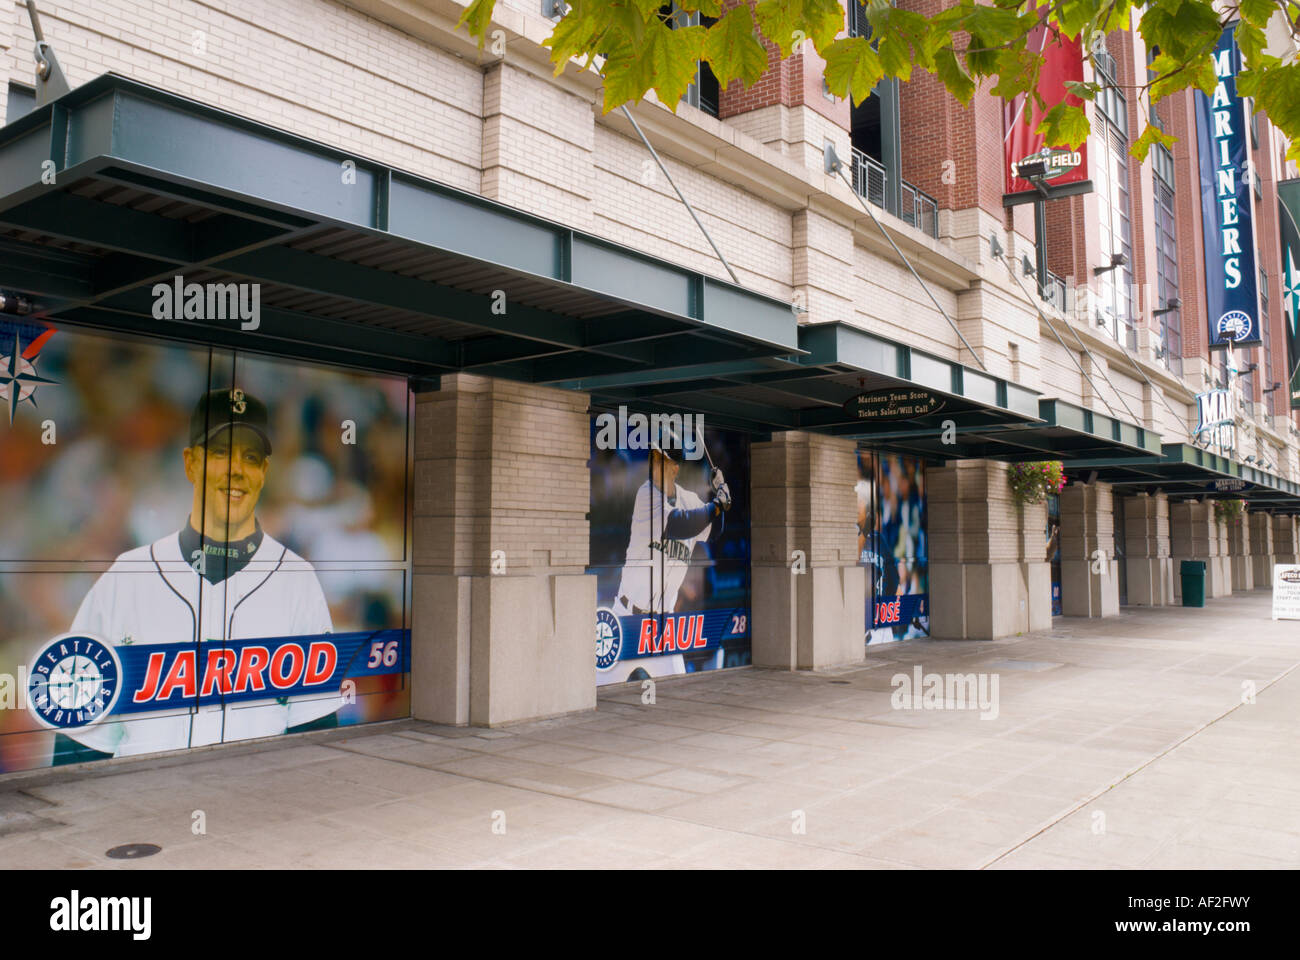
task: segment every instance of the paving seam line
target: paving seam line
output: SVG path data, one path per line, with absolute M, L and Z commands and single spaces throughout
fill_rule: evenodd
M 1194 737 L 1247 704 L 1241 702 L 1197 727 L 1166 749 L 1131 768 L 1112 784 L 1097 790 L 1080 802 L 1064 811 L 1001 853 L 980 865 L 977 869 L 986 869 L 1035 839 L 1060 822 L 1074 814 L 1175 750 Z M 1265 684 L 1257 691 L 1257 695 L 1270 688 L 1300 668 L 1299 661 Z

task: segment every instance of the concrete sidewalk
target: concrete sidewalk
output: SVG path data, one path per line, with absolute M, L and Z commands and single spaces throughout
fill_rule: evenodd
M 643 704 L 640 687 L 606 690 L 595 713 L 489 731 L 407 722 L 0 780 L 0 867 L 249 868 L 358 867 L 848 867 L 1300 867 L 1300 622 L 1271 622 L 1267 592 L 1209 601 L 1207 609 L 1130 609 L 1108 621 L 1059 619 L 1053 632 L 989 642 L 916 641 L 873 648 L 862 667 L 814 674 L 747 669 L 658 682 L 654 704 Z M 998 682 L 997 718 L 982 719 L 978 709 L 893 709 L 891 678 L 920 666 L 925 674 L 984 674 Z M 162 853 L 140 861 L 108 860 L 107 848 L 133 842 L 161 844 Z M 199 810 L 207 833 L 192 830 Z

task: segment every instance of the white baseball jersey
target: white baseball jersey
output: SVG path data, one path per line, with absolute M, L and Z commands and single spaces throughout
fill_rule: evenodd
M 112 645 L 206 642 L 332 633 L 331 616 L 312 565 L 265 533 L 255 558 L 233 575 L 214 585 L 201 577 L 183 558 L 177 532 L 146 546 L 123 553 L 90 589 L 81 605 L 69 632 L 93 635 Z M 62 732 L 90 748 L 120 756 L 191 747 L 220 742 L 282 734 L 288 728 L 330 715 L 342 705 L 342 698 L 336 695 L 250 702 L 134 714 Z
M 627 606 L 649 611 L 670 613 L 675 610 L 678 593 L 688 571 L 695 544 L 708 538 L 713 524 L 708 524 L 691 539 L 667 539 L 662 536 L 668 514 L 675 509 L 695 510 L 705 505 L 698 495 L 680 486 L 676 486 L 674 502 L 648 480 L 638 490 L 634 504 L 625 562 L 615 603 L 626 597 Z

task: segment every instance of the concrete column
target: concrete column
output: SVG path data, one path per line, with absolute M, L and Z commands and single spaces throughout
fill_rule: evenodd
M 1182 560 L 1197 560 L 1206 562 L 1206 597 L 1218 597 L 1226 595 L 1230 589 L 1220 555 L 1219 526 L 1214 519 L 1210 501 L 1182 501 L 1170 504 L 1170 530 L 1175 596 L 1181 603 L 1180 564 Z
M 1125 544 L 1127 563 L 1128 601 L 1133 606 L 1163 606 L 1174 602 L 1173 578 L 1174 570 L 1170 554 L 1169 519 L 1169 504 L 1166 494 L 1159 493 L 1155 495 L 1144 494 L 1125 498 Z
M 1273 517 L 1267 513 L 1253 512 L 1248 514 L 1251 546 L 1251 562 L 1255 589 L 1269 589 L 1272 583 L 1272 568 L 1275 563 L 1273 534 L 1274 530 Z
M 1283 564 L 1295 564 L 1300 563 L 1300 528 L 1297 523 L 1297 518 L 1293 516 L 1273 516 L 1273 522 L 1274 552 L 1275 562 Z M 1272 584 L 1271 572 L 1268 583 Z
M 855 441 L 797 432 L 776 433 L 770 442 L 751 444 L 752 548 L 752 661 L 755 665 L 792 669 L 813 669 L 830 665 L 860 662 L 865 658 L 868 569 L 858 565 Z
M 1251 526 L 1247 514 L 1223 525 L 1227 536 L 1228 558 L 1230 564 L 1233 592 L 1243 592 L 1252 590 L 1254 586 L 1254 570 L 1252 556 Z
M 995 461 L 960 461 L 943 468 L 926 469 L 929 531 L 931 634 L 942 639 L 992 639 L 1051 628 L 1050 569 L 1046 556 L 1046 504 L 1023 506 L 1014 501 L 1007 480 L 1007 465 Z
M 1211 514 L 1212 526 L 1217 538 L 1218 550 L 1213 562 L 1218 570 L 1217 581 L 1220 592 L 1211 593 L 1210 596 L 1230 596 L 1234 588 L 1232 557 L 1231 559 L 1228 524 L 1215 518 L 1211 504 Z
M 1061 585 L 1063 613 L 1068 616 L 1103 617 L 1116 615 L 1119 611 L 1118 588 L 1118 572 L 1114 558 L 1113 496 L 1110 484 L 1097 482 L 1090 484 L 1070 484 L 1060 495 L 1061 521 Z
M 440 391 L 416 395 L 413 560 L 412 714 L 417 718 L 445 724 L 490 726 L 595 708 L 594 638 L 597 578 L 583 573 L 589 556 L 589 421 L 586 395 L 461 374 L 443 378 Z

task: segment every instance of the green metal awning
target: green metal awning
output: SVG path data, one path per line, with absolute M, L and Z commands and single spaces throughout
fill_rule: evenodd
M 538 382 L 797 354 L 797 324 L 789 304 L 490 201 L 109 73 L 0 129 L 0 289 L 23 294 L 51 321 L 182 338 L 423 376 L 460 371 Z M 158 320 L 152 315 L 154 285 L 179 275 L 188 283 L 260 283 L 261 320 L 257 330 L 241 330 L 238 320 Z
M 872 446 L 942 460 L 975 457 L 1015 460 L 1093 456 L 1152 456 L 1151 435 L 1140 429 L 1039 395 L 1014 383 L 842 323 L 799 325 L 787 303 L 460 191 L 109 73 L 0 129 L 0 289 L 28 296 L 40 317 L 64 323 L 204 342 L 426 377 L 461 371 L 588 391 L 596 404 L 704 412 L 714 424 L 762 434 L 806 429 L 857 439 Z M 262 316 L 257 330 L 243 330 L 239 319 L 155 319 L 153 288 L 180 275 L 187 284 L 258 283 Z M 895 389 L 922 390 L 942 401 L 938 411 L 904 420 L 863 422 L 845 411 L 845 401 L 860 393 Z M 957 434 L 942 442 L 949 420 Z
M 1118 460 L 1108 457 L 1067 460 L 1064 466 L 1073 475 L 1096 473 L 1096 478 L 1112 484 L 1122 493 L 1163 492 L 1173 500 L 1196 499 L 1245 499 L 1252 507 L 1284 513 L 1300 513 L 1300 484 L 1188 444 L 1163 444 L 1160 456 L 1146 460 Z
M 937 460 L 977 458 L 1023 461 L 1075 456 L 1148 457 L 1159 452 L 1159 438 L 1150 432 L 1057 400 L 1041 399 L 1035 391 L 843 323 L 803 325 L 798 332 L 803 355 L 716 365 L 712 368 L 609 376 L 568 382 L 563 385 L 589 391 L 600 406 L 627 404 L 652 412 L 680 410 L 703 411 L 714 423 L 765 433 L 789 430 L 806 430 L 857 439 L 865 446 Z M 864 422 L 845 413 L 844 403 L 859 393 L 882 390 L 920 390 L 938 397 L 943 405 L 933 413 L 892 422 Z M 944 443 L 945 425 L 952 422 L 951 443 Z

